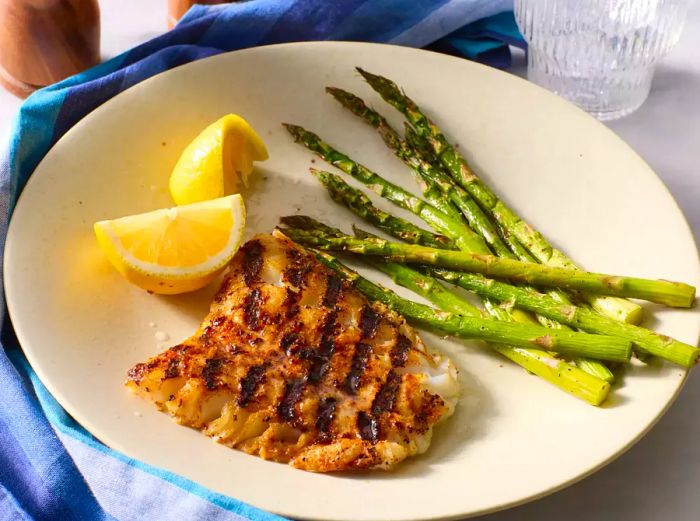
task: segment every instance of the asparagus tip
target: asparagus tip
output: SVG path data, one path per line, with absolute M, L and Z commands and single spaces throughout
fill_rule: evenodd
M 337 237 L 344 237 L 347 235 L 340 230 L 327 225 L 324 223 L 312 217 L 305 215 L 288 215 L 280 218 L 280 223 L 288 228 L 282 229 L 282 231 L 292 235 L 294 230 L 311 231 L 322 234 Z
M 325 89 L 326 92 L 331 95 L 337 99 L 346 95 L 351 93 L 337 87 L 331 86 L 326 86 Z
M 344 183 L 344 181 L 337 175 L 330 172 L 311 167 L 308 171 L 315 177 L 326 187 L 330 189 L 331 188 L 330 183 Z
M 376 91 L 378 89 L 376 88 L 400 92 L 400 90 L 396 83 L 389 79 L 385 77 L 375 74 L 369 72 L 365 70 L 360 67 L 356 67 L 357 72 L 373 87 Z
M 302 134 L 306 131 L 300 126 L 294 124 L 288 123 L 283 122 L 282 125 L 293 137 L 297 141 L 301 138 Z

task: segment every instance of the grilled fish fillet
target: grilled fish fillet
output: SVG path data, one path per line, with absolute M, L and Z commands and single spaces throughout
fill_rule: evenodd
M 457 372 L 451 361 L 437 354 L 428 353 L 418 334 L 400 316 L 378 303 L 372 303 L 307 252 L 283 236 L 259 235 L 244 245 L 235 257 L 207 316 L 194 336 L 129 370 L 126 386 L 174 417 L 177 422 L 197 429 L 221 443 L 270 460 L 288 463 L 297 468 L 319 472 L 389 467 L 429 448 L 433 425 L 451 415 L 458 398 Z

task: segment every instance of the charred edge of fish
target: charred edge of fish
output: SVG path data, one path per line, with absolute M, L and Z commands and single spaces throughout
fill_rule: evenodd
M 212 390 L 216 389 L 218 384 L 218 378 L 217 378 L 225 364 L 225 359 L 219 358 L 213 358 L 207 360 L 201 374 L 207 389 Z
M 316 421 L 316 428 L 321 434 L 321 439 L 328 439 L 331 427 L 335 416 L 335 412 L 337 403 L 335 398 L 331 397 L 325 397 L 320 401 Z
M 278 413 L 281 418 L 286 421 L 292 421 L 295 417 L 295 413 L 294 409 L 302 394 L 306 383 L 305 379 L 295 379 L 286 383 L 284 394 L 282 399 L 277 408 Z
M 224 316 L 217 316 L 211 320 L 208 326 L 204 330 L 200 338 L 207 345 L 213 332 L 218 330 L 225 324 L 227 324 L 227 318 Z
M 237 398 L 237 402 L 240 407 L 245 407 L 250 403 L 258 388 L 265 378 L 265 373 L 270 364 L 266 362 L 261 364 L 250 367 L 246 375 L 240 380 L 240 393 Z
M 176 354 L 172 353 L 172 357 L 169 359 L 167 367 L 164 376 L 165 379 L 169 379 L 174 378 L 180 376 L 180 364 L 181 360 Z
M 372 307 L 368 305 L 365 305 L 362 310 L 360 320 L 360 329 L 362 338 L 367 339 L 373 338 L 376 332 L 381 319 L 380 315 L 374 311 Z
M 242 264 L 244 279 L 247 286 L 251 286 L 258 281 L 260 273 L 262 269 L 264 261 L 263 255 L 264 253 L 264 246 L 257 240 L 250 240 L 243 247 L 243 260 Z
M 357 418 L 357 427 L 362 439 L 369 441 L 373 443 L 377 443 L 379 436 L 379 427 L 376 418 L 364 411 L 359 411 Z
M 355 347 L 350 370 L 348 373 L 344 383 L 344 387 L 347 392 L 352 395 L 356 394 L 360 386 L 363 374 L 366 368 L 367 364 L 372 348 L 370 345 L 363 343 L 358 343 Z
M 392 369 L 389 373 L 386 380 L 375 397 L 372 404 L 372 414 L 377 416 L 383 413 L 393 410 L 396 396 L 401 380 L 401 376 L 396 373 Z
M 318 348 L 310 355 L 311 361 L 311 365 L 309 369 L 308 378 L 309 383 L 316 384 L 323 380 L 328 370 L 330 364 L 330 360 L 335 350 L 335 337 L 337 326 L 337 310 L 334 310 L 327 314 L 321 329 L 321 336 Z
M 133 381 L 137 383 L 141 382 L 145 375 L 149 370 L 147 363 L 138 363 L 131 368 L 127 373 L 128 378 Z
M 391 355 L 392 367 L 402 367 L 406 364 L 408 356 L 409 351 L 412 346 L 411 342 L 404 334 L 399 334 L 398 338 L 395 345 L 394 344 L 390 357 Z
M 262 296 L 262 292 L 260 288 L 255 288 L 246 295 L 243 305 L 244 315 L 244 319 L 249 328 L 254 331 L 258 331 L 262 328 L 263 324 L 261 313 Z

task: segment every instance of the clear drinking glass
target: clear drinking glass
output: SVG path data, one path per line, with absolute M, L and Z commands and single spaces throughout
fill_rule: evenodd
M 566 98 L 601 120 L 619 118 L 636 110 L 644 101 L 648 95 L 656 61 L 667 53 L 679 38 L 690 0 L 515 0 L 515 15 L 521 31 L 528 42 L 528 79 Z

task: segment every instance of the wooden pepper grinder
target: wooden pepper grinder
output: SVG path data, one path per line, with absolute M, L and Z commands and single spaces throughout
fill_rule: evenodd
M 97 64 L 100 60 L 100 20 L 97 0 L 0 0 L 0 83 L 11 92 L 20 97 L 26 97 L 38 88 L 49 85 Z

